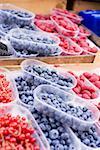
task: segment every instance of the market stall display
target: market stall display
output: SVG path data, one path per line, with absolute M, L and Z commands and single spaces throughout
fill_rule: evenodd
M 90 41 L 91 32 L 88 29 L 81 25 L 82 18 L 76 14 L 69 11 L 56 8 L 51 10 L 49 14 L 36 14 L 9 4 L 0 4 L 0 56 L 6 58 L 11 57 L 9 58 L 19 59 L 19 64 L 24 57 L 25 60 L 20 64 L 20 70 L 10 71 L 4 68 L 0 68 L 0 138 L 1 136 L 0 145 L 0 150 L 100 150 L 100 70 L 86 71 L 79 70 L 76 72 L 68 70 L 65 70 L 56 65 L 50 65 L 35 59 L 27 59 L 25 58 L 30 58 L 34 57 L 38 59 L 43 58 L 51 59 L 57 57 L 58 61 L 60 57 L 64 58 L 66 56 L 71 58 L 84 55 L 85 58 L 88 55 L 95 56 L 99 49 L 95 44 Z
M 47 141 L 40 128 L 34 118 L 28 110 L 21 106 L 17 105 L 7 105 L 5 109 L 7 110 L 4 113 L 0 107 L 0 116 L 1 134 L 1 138 L 2 140 L 0 142 L 0 149 L 4 149 L 8 150 L 13 149 L 19 150 L 24 149 L 22 150 L 29 149 L 40 150 L 44 150 L 48 149 L 49 150 L 49 146 Z
M 20 57 L 44 57 L 51 56 L 53 57 L 58 56 L 73 56 L 90 55 L 94 55 L 98 52 L 99 48 L 94 45 L 93 44 L 89 39 L 88 41 L 88 37 L 91 36 L 91 32 L 86 28 L 80 24 L 82 20 L 82 18 L 76 14 L 70 12 L 66 10 L 58 9 L 53 9 L 50 13 L 46 15 L 40 14 L 35 14 L 23 9 L 14 6 L 9 4 L 1 4 L 0 7 L 1 16 L 0 23 L 0 38 L 5 40 L 6 38 L 8 41 L 8 36 L 10 41 L 6 43 L 6 46 L 10 49 L 9 54 L 8 54 L 1 52 L 0 56 L 10 56 L 15 58 Z M 69 42 L 76 46 L 73 46 L 75 47 L 70 46 L 65 48 L 66 52 L 62 55 L 63 48 L 62 45 L 58 47 L 58 45 L 53 45 L 53 43 L 46 43 L 45 39 L 41 39 L 37 41 L 33 39 L 29 40 L 29 38 L 28 37 L 25 41 L 25 36 L 28 34 L 35 38 L 38 35 L 42 38 L 42 37 L 50 39 L 51 37 L 51 33 L 57 38 L 60 36 L 64 36 L 70 39 L 71 37 L 73 41 Z M 17 33 L 21 35 L 16 35 L 17 37 L 12 37 L 11 33 L 14 31 L 15 29 Z M 20 36 L 21 36 L 22 41 L 20 43 L 18 39 L 16 39 L 17 41 L 15 42 L 10 39 L 16 40 L 14 39 L 19 37 Z M 48 33 L 48 38 L 47 36 L 45 37 L 46 33 Z M 31 46 L 27 44 L 31 42 Z M 81 49 L 81 47 L 83 49 L 83 53 Z M 27 29 L 27 34 L 26 33 L 25 29 L 26 31 Z M 63 41 L 60 38 L 61 42 Z M 75 43 L 77 43 L 77 47 L 76 45 Z M 33 45 L 35 45 L 34 47 L 33 49 Z
M 17 111 L 19 112 L 18 114 L 21 118 L 20 119 L 24 117 L 24 112 L 30 111 L 41 129 L 42 135 L 36 130 L 38 129 L 33 126 L 37 133 L 40 139 L 41 139 L 39 143 L 37 137 L 37 147 L 41 149 L 40 145 L 44 146 L 44 150 L 51 150 L 51 149 L 55 150 L 60 148 L 64 149 L 68 149 L 83 150 L 87 148 L 87 150 L 93 150 L 97 149 L 99 150 L 100 146 L 100 139 L 99 132 L 100 128 L 99 119 L 100 115 L 99 114 L 99 105 L 100 101 L 99 99 L 100 91 L 94 84 L 92 80 L 87 79 L 87 75 L 95 74 L 87 72 L 80 72 L 79 74 L 69 71 L 57 69 L 61 73 L 60 76 L 63 79 L 67 79 L 62 76 L 67 74 L 67 78 L 71 81 L 71 77 L 75 83 L 72 88 L 63 88 L 58 84 L 53 84 L 49 79 L 47 75 L 44 81 L 43 77 L 39 78 L 39 75 L 44 72 L 44 73 L 52 71 L 53 75 L 58 75 L 55 68 L 43 63 L 36 60 L 32 61 L 26 60 L 22 63 L 22 70 L 19 71 L 7 72 L 10 77 L 11 73 L 14 80 L 15 80 L 18 91 L 17 95 L 19 97 L 17 102 L 17 106 L 13 104 L 0 107 L 0 110 L 3 114 L 3 116 L 11 112 L 10 119 L 12 119 L 13 114 L 14 115 L 13 119 L 17 117 Z M 93 92 L 98 91 L 99 97 L 92 99 L 84 97 L 79 97 L 71 91 L 78 87 L 77 86 L 82 80 L 86 80 L 88 82 L 88 86 L 82 85 L 81 93 L 88 92 L 84 94 L 89 94 L 93 95 Z M 26 64 L 31 66 L 35 66 L 33 73 L 31 73 L 23 69 Z M 88 87 L 91 89 L 90 94 L 87 88 L 90 84 L 92 86 Z M 6 143 L 6 137 L 5 140 L 6 147 L 9 143 L 9 138 Z M 21 123 L 27 121 L 27 119 L 22 119 Z M 1 67 L 1 73 L 6 72 Z M 35 146 L 31 143 L 26 146 Z M 22 107 L 22 111 L 20 113 L 20 107 Z M 46 67 L 44 71 L 43 65 Z M 11 124 L 7 124 L 8 127 Z M 93 100 L 96 101 L 94 104 Z M 12 108 L 14 113 L 12 113 Z M 16 129 L 17 131 L 17 124 Z M 98 99 L 98 101 L 95 100 Z M 41 68 L 42 65 L 42 70 Z M 49 69 L 50 66 L 50 71 Z M 2 109 L 5 108 L 7 109 Z M 19 145 L 22 146 L 24 145 Z M 99 73 L 98 74 L 99 77 Z
M 49 35 L 45 33 L 43 34 L 39 33 L 41 32 L 31 31 L 32 30 L 17 28 L 19 29 L 12 29 L 6 37 L 7 39 L 11 44 L 14 49 L 15 56 L 16 55 L 21 57 L 22 56 L 24 57 L 25 56 L 29 57 L 27 56 L 35 56 L 40 55 L 45 56 L 56 55 L 60 55 L 61 51 L 61 48 L 59 47 L 60 39 L 53 35 Z

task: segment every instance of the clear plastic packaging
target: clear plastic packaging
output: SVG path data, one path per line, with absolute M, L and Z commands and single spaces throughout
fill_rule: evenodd
M 79 100 L 86 102 L 84 101 L 88 102 L 87 101 L 90 103 L 94 104 L 98 104 L 99 101 L 100 103 L 100 93 L 98 89 L 90 82 L 85 78 L 84 86 L 85 85 L 87 85 L 94 88 L 96 92 L 96 95 L 97 93 L 98 97 L 94 99 L 86 99 L 79 96 L 73 91 L 72 91 L 76 96 L 76 98 L 81 99 Z
M 86 37 L 80 36 L 79 36 L 75 38 L 71 38 L 73 41 L 83 49 L 83 53 L 82 51 L 81 55 L 96 55 L 96 54 L 100 49 L 90 40 Z
M 55 26 L 51 20 L 35 20 L 34 25 L 35 25 L 37 30 L 48 33 L 56 33 L 57 32 Z M 41 26 L 39 28 L 39 23 Z M 49 27 L 48 28 L 48 29 L 45 28 Z M 37 23 L 38 23 L 38 24 L 37 25 Z
M 69 11 L 60 9 L 59 8 L 55 8 L 51 10 L 53 11 L 50 13 L 55 14 L 61 15 L 68 18 L 73 22 L 79 24 L 80 24 L 83 19 L 81 16 L 79 16 L 76 14 Z
M 65 128 L 65 132 L 64 133 L 66 133 L 66 132 L 69 133 L 72 143 L 74 147 L 74 150 L 81 150 L 81 144 L 71 129 L 67 126 Z
M 62 71 L 57 71 L 55 67 L 52 67 L 49 65 L 40 61 L 34 60 L 26 60 L 22 62 L 21 65 L 21 69 L 25 72 L 29 74 L 34 76 L 35 77 L 39 80 L 41 80 L 41 82 L 51 84 L 56 86 L 60 88 L 65 90 L 69 90 L 75 87 L 77 83 L 76 79 L 75 78 L 75 77 L 68 73 L 60 72 Z M 72 81 L 72 85 L 68 87 L 69 86 L 62 86 L 58 84 L 53 81 L 48 80 L 43 77 L 38 76 L 35 74 L 27 71 L 26 69 L 28 66 L 32 67 L 30 66 L 34 65 L 38 67 L 41 67 L 46 69 L 46 68 L 50 70 L 51 72 L 53 70 L 54 71 L 59 75 L 63 77 L 65 79 L 70 78 Z
M 9 73 L 11 74 L 9 75 L 12 75 L 13 80 L 14 80 L 18 77 L 20 76 L 24 76 L 23 72 L 19 71 L 13 71 Z M 23 103 L 20 99 L 20 97 L 17 102 L 17 104 L 21 105 L 27 108 L 29 108 L 27 104 Z M 15 82 L 15 84 L 16 84 L 16 83 Z
M 86 41 L 89 45 L 90 48 L 94 48 L 98 50 L 96 51 L 100 51 L 100 48 L 95 45 L 91 40 L 87 39 Z M 97 52 L 95 52 L 95 53 L 91 51 L 92 52 L 88 51 L 88 48 L 87 50 L 85 49 L 84 48 L 84 52 L 86 52 L 91 55 L 96 55 Z
M 77 44 L 69 38 L 65 37 L 64 37 L 67 42 L 68 40 L 69 47 L 65 49 L 62 48 L 62 54 L 63 56 L 70 55 L 80 55 L 83 51 L 83 49 Z M 72 48 L 74 47 L 76 49 L 76 53 L 75 50 L 73 53 L 73 49 L 72 50 L 71 52 L 71 45 L 72 47 Z M 59 37 L 59 36 L 58 35 L 58 37 Z M 77 52 L 77 50 L 78 50 L 78 51 Z
M 82 142 L 81 142 L 79 138 L 78 139 L 81 145 L 81 150 L 100 150 L 100 147 L 96 148 L 91 147 L 86 145 Z M 99 138 L 100 136 L 100 128 L 96 126 L 97 131 Z
M 51 19 L 55 26 L 58 33 L 63 34 L 65 36 L 73 37 L 77 37 L 77 36 L 79 32 L 78 25 L 74 30 L 74 23 L 69 20 L 69 19 L 64 17 L 65 22 L 66 20 L 66 26 L 68 22 L 69 25 L 70 23 L 70 27 L 73 27 L 73 30 L 67 29 L 66 29 L 62 26 L 61 26 L 55 21 L 53 17 L 55 16 L 51 16 Z
M 10 71 L 8 69 L 1 67 L 0 68 L 0 74 L 3 73 L 9 73 Z
M 12 48 L 11 44 L 8 42 L 9 41 L 4 38 L 1 38 L 0 41 L 0 57 L 3 57 L 12 56 L 14 53 L 12 49 Z
M 12 94 L 11 96 L 12 100 L 13 101 L 6 103 L 1 103 L 0 101 L 0 108 L 5 106 L 8 105 L 14 104 L 18 102 L 17 101 L 19 98 L 17 88 L 15 82 L 12 78 L 12 76 L 11 76 L 9 71 L 5 69 L 0 68 L 1 70 L 0 75 L 4 75 L 6 79 L 9 83 L 9 89 L 13 90 L 12 91 L 11 95 Z
M 31 125 L 29 126 L 32 126 L 36 131 L 34 134 L 34 136 L 37 140 L 38 145 L 39 143 L 40 149 L 41 150 L 50 150 L 50 147 L 43 133 L 38 125 L 36 121 L 32 115 L 26 108 L 19 105 L 7 105 L 4 110 L 5 110 L 4 113 L 0 107 L 0 115 L 4 115 L 9 113 L 13 116 L 17 116 L 18 115 L 22 117 L 25 117 L 27 122 Z
M 97 85 L 96 87 L 95 81 L 100 81 L 100 73 L 98 69 L 96 69 L 88 72 L 90 73 L 92 75 L 96 74 L 98 76 L 99 80 L 95 80 L 95 77 L 94 80 L 94 84 L 93 81 L 89 80 L 84 74 L 84 72 L 86 72 L 88 71 L 84 71 L 83 74 L 86 79 L 92 84 L 94 85 L 95 89 L 100 90 L 100 89 Z
M 62 49 L 59 47 L 60 39 L 55 36 L 50 34 L 50 35 L 46 33 L 36 32 L 38 31 L 33 31 L 25 29 L 18 28 L 16 29 L 12 29 L 6 37 L 10 42 L 12 46 L 16 51 L 14 52 L 17 53 L 19 52 L 15 52 L 18 51 L 22 51 L 23 49 L 23 55 L 28 54 L 26 53 L 31 53 L 36 55 L 36 54 L 45 56 L 56 55 L 60 55 Z
M 1 24 L 0 25 L 0 36 L 4 37 L 11 29 L 19 27 L 14 23 L 3 23 Z
M 25 25 L 23 26 L 27 25 L 30 25 L 35 17 L 35 14 L 31 12 L 21 8 L 15 6 L 11 4 L 5 3 L 7 4 L 0 4 L 0 23 L 6 22 L 10 23 L 8 22 L 13 23 L 15 23 L 22 26 Z
M 90 30 L 84 26 L 79 26 L 79 36 L 86 37 L 92 36 L 90 35 L 92 34 Z M 80 28 L 81 29 L 82 27 L 83 32 L 81 32 Z M 83 33 L 85 31 L 87 33 Z
M 53 106 L 50 105 L 45 102 L 40 100 L 40 93 L 44 93 L 45 91 L 49 93 L 54 93 L 55 91 L 55 89 L 50 85 L 41 85 L 37 87 L 34 91 L 34 107 L 39 111 L 42 113 L 51 117 L 55 117 L 56 119 L 56 120 L 60 121 L 64 124 L 66 125 L 66 124 L 73 128 L 74 129 L 82 130 L 87 129 L 92 125 L 98 121 L 100 116 L 99 115 L 99 110 L 93 105 L 89 103 L 85 103 L 85 102 L 79 100 L 75 101 L 67 101 L 66 99 L 65 104 L 67 108 L 67 104 L 72 104 L 73 106 L 84 107 L 88 108 L 92 113 L 92 117 L 94 117 L 90 120 L 83 120 L 68 113 L 62 111 L 58 109 Z M 66 95 L 68 94 L 66 93 L 65 93 Z

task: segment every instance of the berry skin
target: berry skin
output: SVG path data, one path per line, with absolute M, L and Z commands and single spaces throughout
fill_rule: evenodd
M 58 138 L 59 134 L 59 132 L 55 129 L 54 129 L 50 131 L 49 135 L 52 140 L 53 138 L 53 140 Z
M 29 72 L 30 72 L 35 75 L 42 77 L 41 80 L 42 82 L 43 78 L 47 80 L 47 83 L 52 83 L 50 84 L 55 83 L 56 83 L 57 86 L 57 84 L 63 87 L 62 88 L 64 87 L 65 88 L 71 87 L 70 88 L 72 87 L 74 83 L 71 77 L 64 77 L 64 76 L 57 73 L 57 71 L 52 69 L 51 71 L 49 68 L 48 68 L 40 66 L 30 65 L 32 66 L 28 66 L 24 69 L 27 70 Z
M 32 113 L 35 118 L 37 122 L 38 119 L 38 123 L 40 127 L 45 135 L 50 145 L 50 149 L 53 150 L 71 150 L 70 148 L 73 147 L 73 149 L 72 150 L 77 150 L 76 145 L 75 147 L 73 142 L 72 142 L 70 133 L 67 131 L 65 127 L 63 127 L 63 125 L 59 122 L 58 122 L 53 118 L 48 117 L 44 115 L 41 113 L 39 113 L 35 108 L 34 110 L 33 108 Z
M 14 93 L 13 89 L 11 89 L 12 84 L 10 80 L 6 78 L 8 77 L 7 76 L 1 73 L 0 74 L 0 102 L 3 103 L 8 103 L 14 101 L 13 96 L 13 91 Z
M 100 89 L 100 81 L 95 81 L 94 84 L 96 87 Z
M 3 142 L 1 139 L 0 144 L 0 150 L 2 149 L 3 150 L 10 150 L 15 149 L 16 146 L 16 150 L 25 150 L 27 148 L 28 150 L 31 146 L 31 148 L 36 150 L 40 150 L 40 146 L 38 145 L 37 144 L 38 141 L 37 140 L 35 137 L 34 132 L 35 134 L 35 129 L 32 127 L 31 126 L 26 120 L 26 118 L 18 116 L 12 116 L 12 114 L 6 114 L 2 116 L 0 116 L 0 121 L 1 133 L 3 140 L 4 138 Z
M 75 88 L 73 88 L 73 91 L 80 97 L 85 99 L 86 101 L 86 99 L 89 100 L 93 99 L 98 98 L 98 95 L 96 90 L 93 86 L 89 85 L 85 82 L 86 78 L 85 80 L 84 76 L 89 80 L 91 78 L 91 74 L 87 72 L 84 72 L 86 73 L 82 73 L 84 74 L 80 76 L 76 78 L 76 80 L 77 78 L 77 84 Z M 96 80 L 100 79 L 94 74 L 93 75 L 95 76 L 95 80 Z M 74 73 L 72 74 L 76 77 L 76 75 L 74 75 Z M 94 76 L 92 80 L 94 81 Z
M 97 127 L 94 125 L 90 127 L 89 130 L 81 131 L 77 130 L 73 130 L 74 132 L 78 137 L 81 141 L 81 142 L 85 144 L 85 146 L 88 146 L 87 149 L 91 147 L 92 148 L 100 148 L 100 136 L 97 131 Z

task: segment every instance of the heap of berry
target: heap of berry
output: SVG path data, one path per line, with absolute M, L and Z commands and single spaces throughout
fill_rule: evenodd
M 38 14 L 36 14 L 35 19 L 38 20 L 50 20 L 50 14 L 46 15 Z
M 38 76 L 42 78 L 41 79 L 43 78 L 47 80 L 48 83 L 48 80 L 50 84 L 51 82 L 59 85 L 65 88 L 69 88 L 73 87 L 74 83 L 73 79 L 69 76 L 71 75 L 64 77 L 63 75 L 58 74 L 56 70 L 52 69 L 49 69 L 49 68 L 45 66 L 43 67 L 44 66 L 39 66 L 32 64 L 30 65 L 25 67 L 25 70 L 33 74 L 38 77 Z
M 34 14 L 32 14 L 32 13 L 27 11 L 19 10 L 15 9 L 17 10 L 11 9 L 0 9 L 1 19 L 1 21 L 3 21 L 7 23 L 12 23 L 20 25 L 30 25 L 32 22 L 33 17 L 34 19 Z
M 38 144 L 36 143 L 38 142 L 34 135 L 35 133 L 35 129 L 28 124 L 26 120 L 26 118 L 18 116 L 15 117 L 10 114 L 7 114 L 3 116 L 0 116 L 0 136 L 1 140 L 0 141 L 0 150 L 14 150 L 12 149 L 17 150 L 40 150 L 40 148 Z
M 8 36 L 7 37 L 10 42 L 12 46 L 15 50 L 15 53 L 17 53 L 17 55 L 22 56 L 20 55 L 24 56 L 28 56 L 26 55 L 33 56 L 41 55 L 44 56 L 55 55 L 59 55 L 61 52 L 61 48 L 59 46 L 59 39 L 55 36 L 52 35 L 52 36 L 45 33 L 42 34 L 39 32 L 34 31 L 20 28 L 21 29 L 12 29 Z
M 93 54 L 97 53 L 98 50 L 95 46 L 93 47 L 92 48 L 87 40 L 87 38 L 79 36 L 80 37 L 74 38 L 71 39 L 86 51 L 85 52 L 89 53 L 89 52 Z
M 66 98 L 66 102 L 60 97 L 57 95 L 52 94 L 44 92 L 45 93 L 40 93 L 39 98 L 40 100 L 45 102 L 50 105 L 56 108 L 57 108 L 57 109 L 69 114 L 79 118 L 83 120 L 88 120 L 86 121 L 92 120 L 93 116 L 92 117 L 92 112 L 85 107 L 75 106 L 71 103 L 67 104 L 65 103 L 70 99 Z M 49 113 L 49 108 L 48 111 Z M 45 111 L 44 109 L 43 111 Z
M 92 83 L 98 88 L 100 89 L 100 75 L 97 75 L 96 73 L 92 73 L 86 72 L 82 74 Z
M 86 81 L 83 75 L 82 75 L 79 77 L 77 77 L 73 72 L 69 72 L 71 73 L 76 77 L 77 81 L 77 86 L 74 88 L 73 89 L 74 92 L 80 97 L 88 100 L 98 98 L 98 95 L 96 90 L 93 86 L 86 84 L 86 82 L 84 81 Z
M 77 32 L 78 28 L 79 27 L 68 19 L 62 16 L 58 15 L 54 15 L 51 17 L 53 22 L 55 25 L 57 31 L 66 36 L 75 36 Z
M 97 128 L 95 125 L 89 128 L 91 129 L 83 131 L 74 130 L 74 132 L 78 137 L 81 141 L 83 143 L 89 147 L 94 148 L 100 148 L 100 136 L 98 132 L 97 133 Z
M 74 137 L 71 136 L 70 131 L 69 131 L 64 127 L 63 126 L 61 123 L 56 121 L 55 119 L 47 117 L 40 113 L 34 109 L 33 108 L 32 113 L 39 125 L 46 137 L 50 145 L 50 150 L 78 150 L 79 146 L 78 148 L 78 142 L 76 145 L 76 141 L 73 140 L 75 140 Z
M 55 27 L 53 23 L 51 22 L 53 21 L 46 21 L 42 20 L 44 21 L 38 20 L 37 20 L 34 22 L 37 27 L 46 32 L 52 33 L 56 33 L 57 32 Z
M 57 36 L 59 37 L 61 41 L 59 45 L 60 46 L 62 47 L 64 51 L 62 52 L 65 52 L 67 54 L 80 54 L 82 52 L 81 48 L 80 48 L 74 44 L 73 45 L 73 41 L 72 41 L 69 39 L 68 39 L 62 35 L 58 34 Z M 63 56 L 63 53 L 62 54 Z
M 0 74 L 0 102 L 3 103 L 8 103 L 14 100 L 13 97 L 13 92 L 10 86 L 11 84 L 7 79 L 5 75 L 4 74 Z
M 17 75 L 19 76 L 15 78 L 17 88 L 19 93 L 19 97 L 22 102 L 28 105 L 32 106 L 34 101 L 33 93 L 33 89 L 34 90 L 36 86 L 34 84 L 34 80 L 32 76 L 31 76 Z
M 74 13 L 73 13 L 70 11 L 65 10 L 57 8 L 55 8 L 52 10 L 52 14 L 57 14 L 68 18 L 73 22 L 77 24 L 80 24 L 82 19 L 81 17 Z
M 79 35 L 84 37 L 92 35 L 91 34 L 91 32 L 82 26 L 79 26 Z

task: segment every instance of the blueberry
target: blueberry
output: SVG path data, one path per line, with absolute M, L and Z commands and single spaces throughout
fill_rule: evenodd
M 28 101 L 28 105 L 33 106 L 34 103 L 32 101 Z
M 62 133 L 61 138 L 64 139 L 68 139 L 69 137 L 68 133 Z
M 74 132 L 78 137 L 81 141 L 82 142 L 86 145 L 90 147 L 97 148 L 99 148 L 100 146 L 100 137 L 97 133 L 96 131 L 96 127 L 94 124 L 91 128 L 90 126 L 90 129 L 82 131 L 76 130 L 74 130 Z
M 56 144 L 55 146 L 55 150 L 64 150 L 64 146 L 61 144 Z
M 61 86 L 63 87 L 61 88 L 65 87 L 64 88 L 68 87 L 72 87 L 73 85 L 72 79 L 69 77 L 67 77 L 67 78 L 60 75 L 54 70 L 49 70 L 49 68 L 43 67 L 32 65 L 31 69 L 29 69 L 30 67 L 29 65 L 26 69 L 26 70 L 35 74 L 36 75 L 38 75 L 43 78 L 47 80 L 53 82 L 51 83 L 56 83 Z M 35 69 L 35 73 L 34 71 Z
M 46 126 L 42 123 L 38 125 L 40 126 L 40 127 L 44 132 L 46 130 Z
M 58 131 L 56 129 L 52 129 L 54 130 L 51 130 L 49 134 L 51 139 L 57 139 L 59 135 Z

